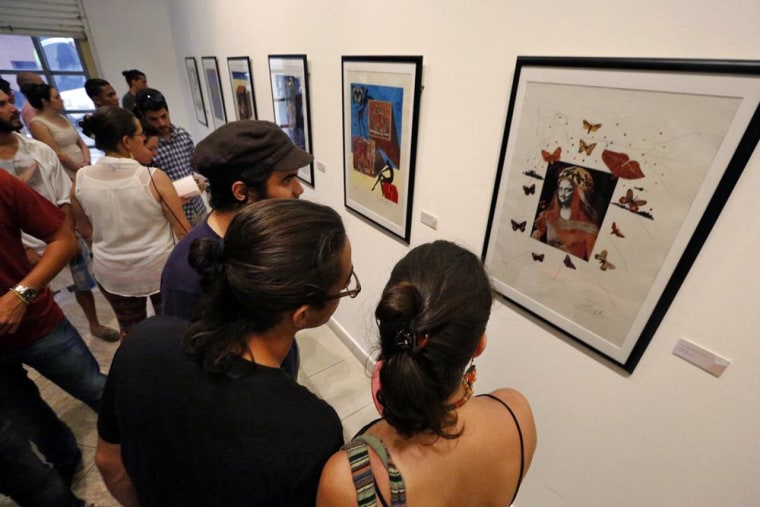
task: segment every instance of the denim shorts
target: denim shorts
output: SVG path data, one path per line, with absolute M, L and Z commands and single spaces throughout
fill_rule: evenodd
M 91 270 L 91 260 L 92 256 L 86 242 L 79 236 L 77 236 L 80 250 L 69 262 L 69 267 L 76 291 L 88 291 L 95 288 L 96 282 Z

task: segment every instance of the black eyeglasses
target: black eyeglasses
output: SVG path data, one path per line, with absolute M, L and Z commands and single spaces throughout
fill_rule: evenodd
M 354 298 L 361 292 L 361 284 L 353 268 L 350 275 L 349 285 L 350 287 L 352 280 L 355 284 L 354 288 L 349 288 L 347 285 L 347 288 L 341 291 L 336 294 L 331 295 L 327 295 L 326 299 L 328 300 L 337 299 L 345 297 Z

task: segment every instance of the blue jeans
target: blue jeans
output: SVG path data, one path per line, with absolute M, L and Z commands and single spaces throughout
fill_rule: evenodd
M 67 488 L 54 469 L 43 464 L 33 451 L 29 443 L 29 439 L 15 427 L 13 423 L 0 414 L 0 492 L 9 496 L 19 504 L 26 507 L 72 507 L 84 505 L 82 501 L 74 496 Z
M 73 396 L 81 400 L 94 410 L 98 410 L 106 377 L 100 371 L 99 365 L 75 328 L 65 319 L 46 336 L 28 347 L 10 352 L 0 353 L 0 417 L 9 420 L 17 430 L 33 441 L 49 463 L 57 467 L 74 466 L 82 457 L 71 431 L 42 399 L 35 383 L 29 379 L 24 364 L 31 366 Z M 44 484 L 46 479 L 40 475 L 38 484 Z M 0 476 L 5 472 L 0 469 Z

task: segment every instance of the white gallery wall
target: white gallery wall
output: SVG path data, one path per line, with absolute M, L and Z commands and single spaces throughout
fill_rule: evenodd
M 392 266 L 409 248 L 346 211 L 343 205 L 341 85 L 341 55 L 424 55 L 424 61 L 411 246 L 441 238 L 454 240 L 478 253 L 482 251 L 516 55 L 760 59 L 760 3 L 755 0 L 731 0 L 721 3 L 688 0 L 588 1 L 581 3 L 552 0 L 515 1 L 391 0 L 376 2 L 292 0 L 288 2 L 231 0 L 134 0 L 130 2 L 84 0 L 102 72 L 124 93 L 120 70 L 136 67 L 146 72 L 150 84 L 167 93 L 174 122 L 188 128 L 197 142 L 210 131 L 196 121 L 184 72 L 184 56 L 217 56 L 229 118 L 234 117 L 226 60 L 227 56 L 251 56 L 259 119 L 273 119 L 267 60 L 268 54 L 307 53 L 309 64 L 314 155 L 326 168 L 315 173 L 316 189 L 307 189 L 304 197 L 333 206 L 344 218 L 353 247 L 354 264 L 364 289 L 358 299 L 342 301 L 332 324 L 357 351 L 373 354 L 373 309 Z M 757 262 L 760 245 L 760 155 L 756 151 L 635 372 L 629 376 L 500 299 L 494 304 L 487 351 L 479 360 L 478 392 L 511 385 L 524 393 L 531 402 L 538 426 L 539 444 L 530 473 L 516 502 L 517 506 L 760 506 L 760 268 Z M 671 354 L 678 339 L 687 338 L 732 360 L 722 378 L 716 378 Z M 439 217 L 437 232 L 418 221 L 422 209 Z

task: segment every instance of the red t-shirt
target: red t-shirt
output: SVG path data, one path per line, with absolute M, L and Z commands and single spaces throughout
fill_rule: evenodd
M 31 271 L 32 267 L 27 258 L 21 240 L 21 230 L 39 238 L 46 238 L 54 233 L 61 226 L 65 217 L 64 213 L 27 185 L 5 171 L 0 169 L 0 289 L 3 294 L 16 285 Z M 51 332 L 63 319 L 63 313 L 54 300 L 50 291 L 46 286 L 29 306 L 22 322 L 14 334 L 0 335 L 0 353 L 31 345 Z

